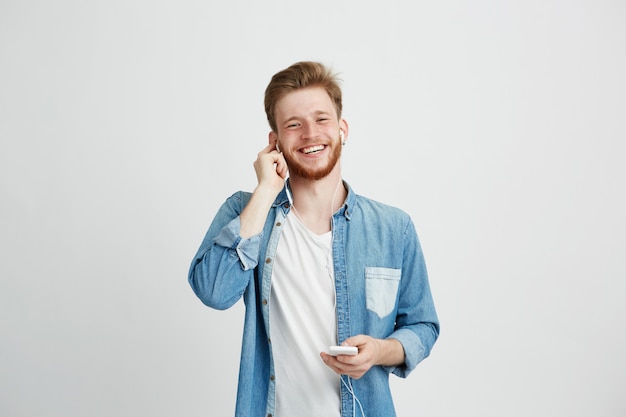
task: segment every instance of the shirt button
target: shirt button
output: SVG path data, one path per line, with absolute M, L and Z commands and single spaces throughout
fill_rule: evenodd
M 266 299 L 263 299 L 262 302 L 263 305 L 267 305 L 267 303 L 268 303 Z
M 282 223 L 281 222 L 277 222 L 276 225 L 278 227 L 280 227 Z
M 275 380 L 275 376 L 273 375 L 271 375 L 270 378 L 271 381 L 274 381 Z
M 267 258 L 265 261 L 266 265 L 267 264 L 271 263 L 271 258 Z
M 271 338 L 268 338 L 268 343 L 271 344 Z
M 284 208 L 289 208 L 289 203 L 285 203 L 284 206 Z

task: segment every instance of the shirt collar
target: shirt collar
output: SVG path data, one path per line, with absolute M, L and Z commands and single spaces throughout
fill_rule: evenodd
M 347 197 L 342 205 L 336 213 L 345 216 L 347 220 L 350 220 L 351 214 L 354 209 L 356 201 L 356 195 L 350 185 L 344 180 L 343 183 L 347 191 Z M 292 203 L 289 179 L 286 179 L 285 186 L 277 196 L 274 202 L 274 207 L 281 206 L 285 214 L 287 214 L 291 208 Z

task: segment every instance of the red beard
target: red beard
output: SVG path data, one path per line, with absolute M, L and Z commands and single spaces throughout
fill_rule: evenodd
M 325 166 L 313 169 L 307 167 L 290 157 L 290 155 L 284 154 L 283 155 L 287 163 L 290 175 L 293 175 L 304 179 L 316 181 L 326 177 L 334 169 L 340 158 L 342 149 L 341 145 L 333 146 L 327 163 Z

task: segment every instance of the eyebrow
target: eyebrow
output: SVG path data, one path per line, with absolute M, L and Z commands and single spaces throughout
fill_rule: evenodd
M 330 112 L 322 110 L 317 110 L 312 113 L 316 116 L 325 115 L 331 116 L 330 115 L 332 114 Z M 283 121 L 283 123 L 286 123 L 295 120 L 301 119 L 301 117 L 299 116 L 290 116 L 290 117 Z

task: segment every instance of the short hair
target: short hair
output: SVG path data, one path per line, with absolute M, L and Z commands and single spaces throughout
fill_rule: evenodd
M 265 98 L 264 102 L 267 118 L 272 131 L 277 132 L 277 126 L 275 118 L 275 107 L 277 102 L 288 93 L 296 90 L 311 87 L 320 87 L 324 88 L 334 104 L 338 118 L 341 118 L 342 108 L 342 93 L 337 75 L 333 73 L 321 63 L 308 61 L 298 62 L 275 74 L 272 78 L 265 91 Z

